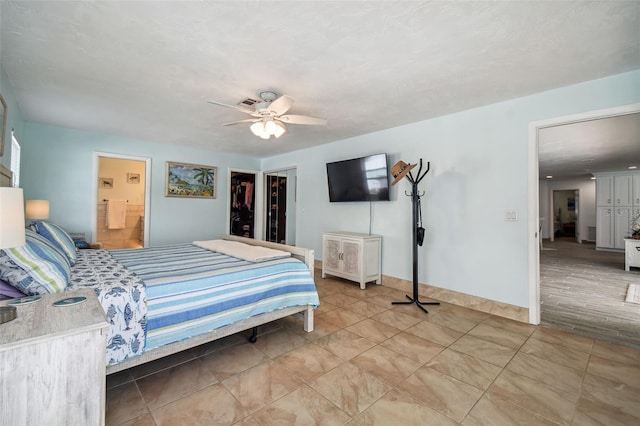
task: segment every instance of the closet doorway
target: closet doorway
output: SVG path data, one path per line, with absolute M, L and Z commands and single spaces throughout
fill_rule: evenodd
M 230 184 L 229 199 L 228 234 L 251 238 L 255 238 L 256 232 L 256 190 L 257 172 L 249 171 L 230 170 L 229 180 Z
M 93 216 L 93 241 L 100 242 L 105 249 L 141 248 L 149 245 L 149 187 L 150 159 L 109 153 L 94 153 L 94 164 L 96 188 Z
M 297 170 L 295 167 L 275 171 L 265 172 L 264 176 L 265 188 L 265 240 L 268 241 L 291 245 L 295 245 L 296 239 L 296 232 Z

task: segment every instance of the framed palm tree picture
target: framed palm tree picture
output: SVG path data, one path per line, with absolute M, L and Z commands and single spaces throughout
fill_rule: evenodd
M 193 164 L 174 162 L 166 162 L 166 191 L 165 196 L 170 197 L 203 198 L 208 198 L 212 199 L 216 198 L 217 167 Z

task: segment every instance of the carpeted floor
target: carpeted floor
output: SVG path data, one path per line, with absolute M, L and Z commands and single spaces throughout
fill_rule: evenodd
M 617 253 L 596 251 L 594 244 L 578 244 L 572 239 L 560 238 L 553 242 L 544 241 L 544 248 L 553 250 L 542 250 L 540 256 L 541 298 L 541 325 L 550 327 L 635 348 L 640 350 L 640 304 L 626 302 L 627 291 L 630 284 L 640 284 L 640 268 L 633 268 L 628 272 L 624 272 L 624 253 Z

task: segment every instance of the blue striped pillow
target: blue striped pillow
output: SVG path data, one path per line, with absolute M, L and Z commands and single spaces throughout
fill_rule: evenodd
M 19 247 L 4 249 L 4 253 L 11 261 L 10 263 L 21 269 L 25 274 L 3 274 L 4 279 L 24 293 L 32 295 L 37 294 L 52 293 L 62 291 L 67 287 L 71 274 L 69 265 L 65 256 L 50 241 L 34 232 L 26 229 L 26 244 Z M 12 265 L 6 264 L 7 269 Z
M 77 259 L 76 248 L 72 238 L 60 227 L 50 222 L 38 220 L 34 222 L 38 233 L 46 238 L 59 248 L 66 256 L 68 258 L 68 262 L 70 266 L 74 265 Z

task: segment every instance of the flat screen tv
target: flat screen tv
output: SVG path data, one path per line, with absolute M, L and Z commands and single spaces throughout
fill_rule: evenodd
M 364 157 L 328 163 L 326 164 L 330 202 L 385 201 L 389 201 L 389 182 L 388 177 L 387 154 L 377 154 Z

